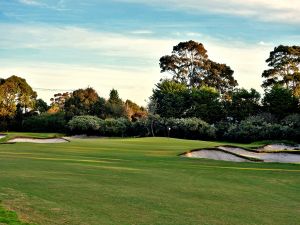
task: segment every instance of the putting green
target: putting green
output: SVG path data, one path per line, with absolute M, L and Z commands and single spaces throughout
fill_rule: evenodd
M 150 225 L 148 224 L 177 225 L 187 224 L 204 225 L 233 225 L 238 224 L 249 225 L 260 224 L 295 225 L 300 223 L 300 165 L 296 164 L 258 163 L 238 163 L 200 159 L 189 159 L 176 156 L 192 149 L 214 147 L 223 143 L 182 140 L 163 138 L 141 138 L 139 139 L 95 139 L 73 140 L 69 143 L 51 144 L 43 144 L 21 143 L 0 145 L 0 198 L 2 206 L 16 212 L 22 221 L 40 224 L 75 224 L 104 225 L 127 224 Z

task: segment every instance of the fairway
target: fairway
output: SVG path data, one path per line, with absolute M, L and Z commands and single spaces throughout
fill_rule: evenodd
M 221 144 L 216 142 L 195 141 L 166 138 L 129 138 L 127 139 L 75 139 L 68 143 L 50 144 L 36 144 L 28 143 L 0 144 L 0 205 L 6 209 L 15 211 L 22 221 L 43 225 L 65 224 L 80 225 L 213 225 L 298 225 L 300 220 L 300 164 L 258 163 L 239 163 L 201 159 L 180 158 L 179 154 L 193 149 L 214 147 Z

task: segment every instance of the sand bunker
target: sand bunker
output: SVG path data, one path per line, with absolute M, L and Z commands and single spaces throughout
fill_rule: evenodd
M 269 162 L 292 163 L 300 163 L 300 154 L 293 153 L 275 152 L 270 153 L 266 152 L 257 152 L 251 151 L 241 148 L 235 147 L 221 146 L 214 149 L 201 149 L 183 154 L 183 156 L 187 157 L 196 158 L 205 158 L 219 160 L 239 162 L 249 162 L 253 161 L 255 162 L 259 161 L 264 162 Z M 281 149 L 275 148 L 277 145 L 272 145 L 273 148 L 267 147 L 267 149 L 273 149 L 269 151 L 292 150 L 298 149 L 288 146 L 291 148 L 286 148 L 287 146 L 284 147 L 280 144 Z M 262 149 L 261 147 L 256 150 Z
M 9 139 L 8 143 L 42 143 L 46 144 L 51 143 L 63 143 L 68 142 L 68 141 L 62 138 L 53 138 L 43 139 L 27 138 L 15 138 L 10 140 Z
M 224 152 L 216 150 L 206 150 L 204 149 L 202 150 L 190 152 L 185 155 L 186 157 L 195 158 L 203 158 L 210 159 L 227 161 L 240 162 L 247 162 L 251 161 L 241 157 L 240 157 Z
M 0 139 L 6 137 L 6 135 L 2 134 L 0 134 Z
M 257 149 L 259 151 L 275 151 L 292 150 L 298 150 L 300 149 L 300 145 L 292 146 L 287 145 L 283 144 L 269 144 L 271 145 L 266 145 L 262 147 Z

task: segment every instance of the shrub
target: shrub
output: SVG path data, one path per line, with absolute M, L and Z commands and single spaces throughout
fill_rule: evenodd
M 104 120 L 100 129 L 100 133 L 105 136 L 120 136 L 125 137 L 123 136 L 128 136 L 129 131 L 131 127 L 131 122 L 129 121 L 125 118 L 119 118 L 117 119 L 108 119 Z
M 39 132 L 65 132 L 66 130 L 66 122 L 64 118 L 64 114 L 63 113 L 51 114 L 45 113 L 43 114 L 29 117 L 25 119 L 24 120 L 22 124 L 22 128 L 24 131 Z
M 170 118 L 165 120 L 165 125 L 168 135 L 168 136 L 173 137 L 179 138 L 196 139 L 211 139 L 216 137 L 216 132 L 215 128 L 204 121 L 200 119 L 196 118 L 184 118 L 178 119 Z
M 288 135 L 291 129 L 289 126 L 277 123 L 272 122 L 272 118 L 267 119 L 263 114 L 258 116 L 252 116 L 247 118 L 239 123 L 235 123 L 230 125 L 227 131 L 224 135 L 226 139 L 242 142 L 250 142 L 262 140 L 290 139 Z
M 86 135 L 98 134 L 99 132 L 101 121 L 102 120 L 95 116 L 86 115 L 84 116 L 76 116 L 71 119 L 68 123 L 68 128 L 70 129 L 71 133 L 78 134 L 88 134 Z
M 289 128 L 288 133 L 285 135 L 289 138 L 288 139 L 295 141 L 299 141 L 300 139 L 300 114 L 292 114 L 290 115 L 289 115 L 282 120 L 281 123 L 284 126 L 288 126 Z

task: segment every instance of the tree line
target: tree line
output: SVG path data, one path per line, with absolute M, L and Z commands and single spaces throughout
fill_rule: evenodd
M 108 99 L 101 98 L 93 88 L 79 89 L 69 93 L 59 93 L 54 95 L 49 106 L 41 99 L 37 99 L 37 95 L 23 78 L 15 76 L 0 80 L 0 130 L 46 131 L 57 131 L 73 133 L 83 133 L 110 136 L 168 136 L 181 138 L 204 139 L 219 139 L 239 141 L 251 141 L 267 139 L 276 139 L 299 140 L 300 134 L 300 46 L 279 46 L 274 48 L 266 61 L 270 68 L 262 72 L 264 92 L 263 96 L 255 89 L 248 90 L 238 87 L 238 83 L 234 77 L 234 72 L 228 65 L 215 62 L 210 59 L 203 44 L 191 40 L 174 46 L 170 55 L 161 56 L 159 63 L 162 73 L 171 74 L 161 80 L 155 86 L 147 108 L 143 108 L 130 100 L 123 101 L 119 96 L 117 90 L 112 89 Z

